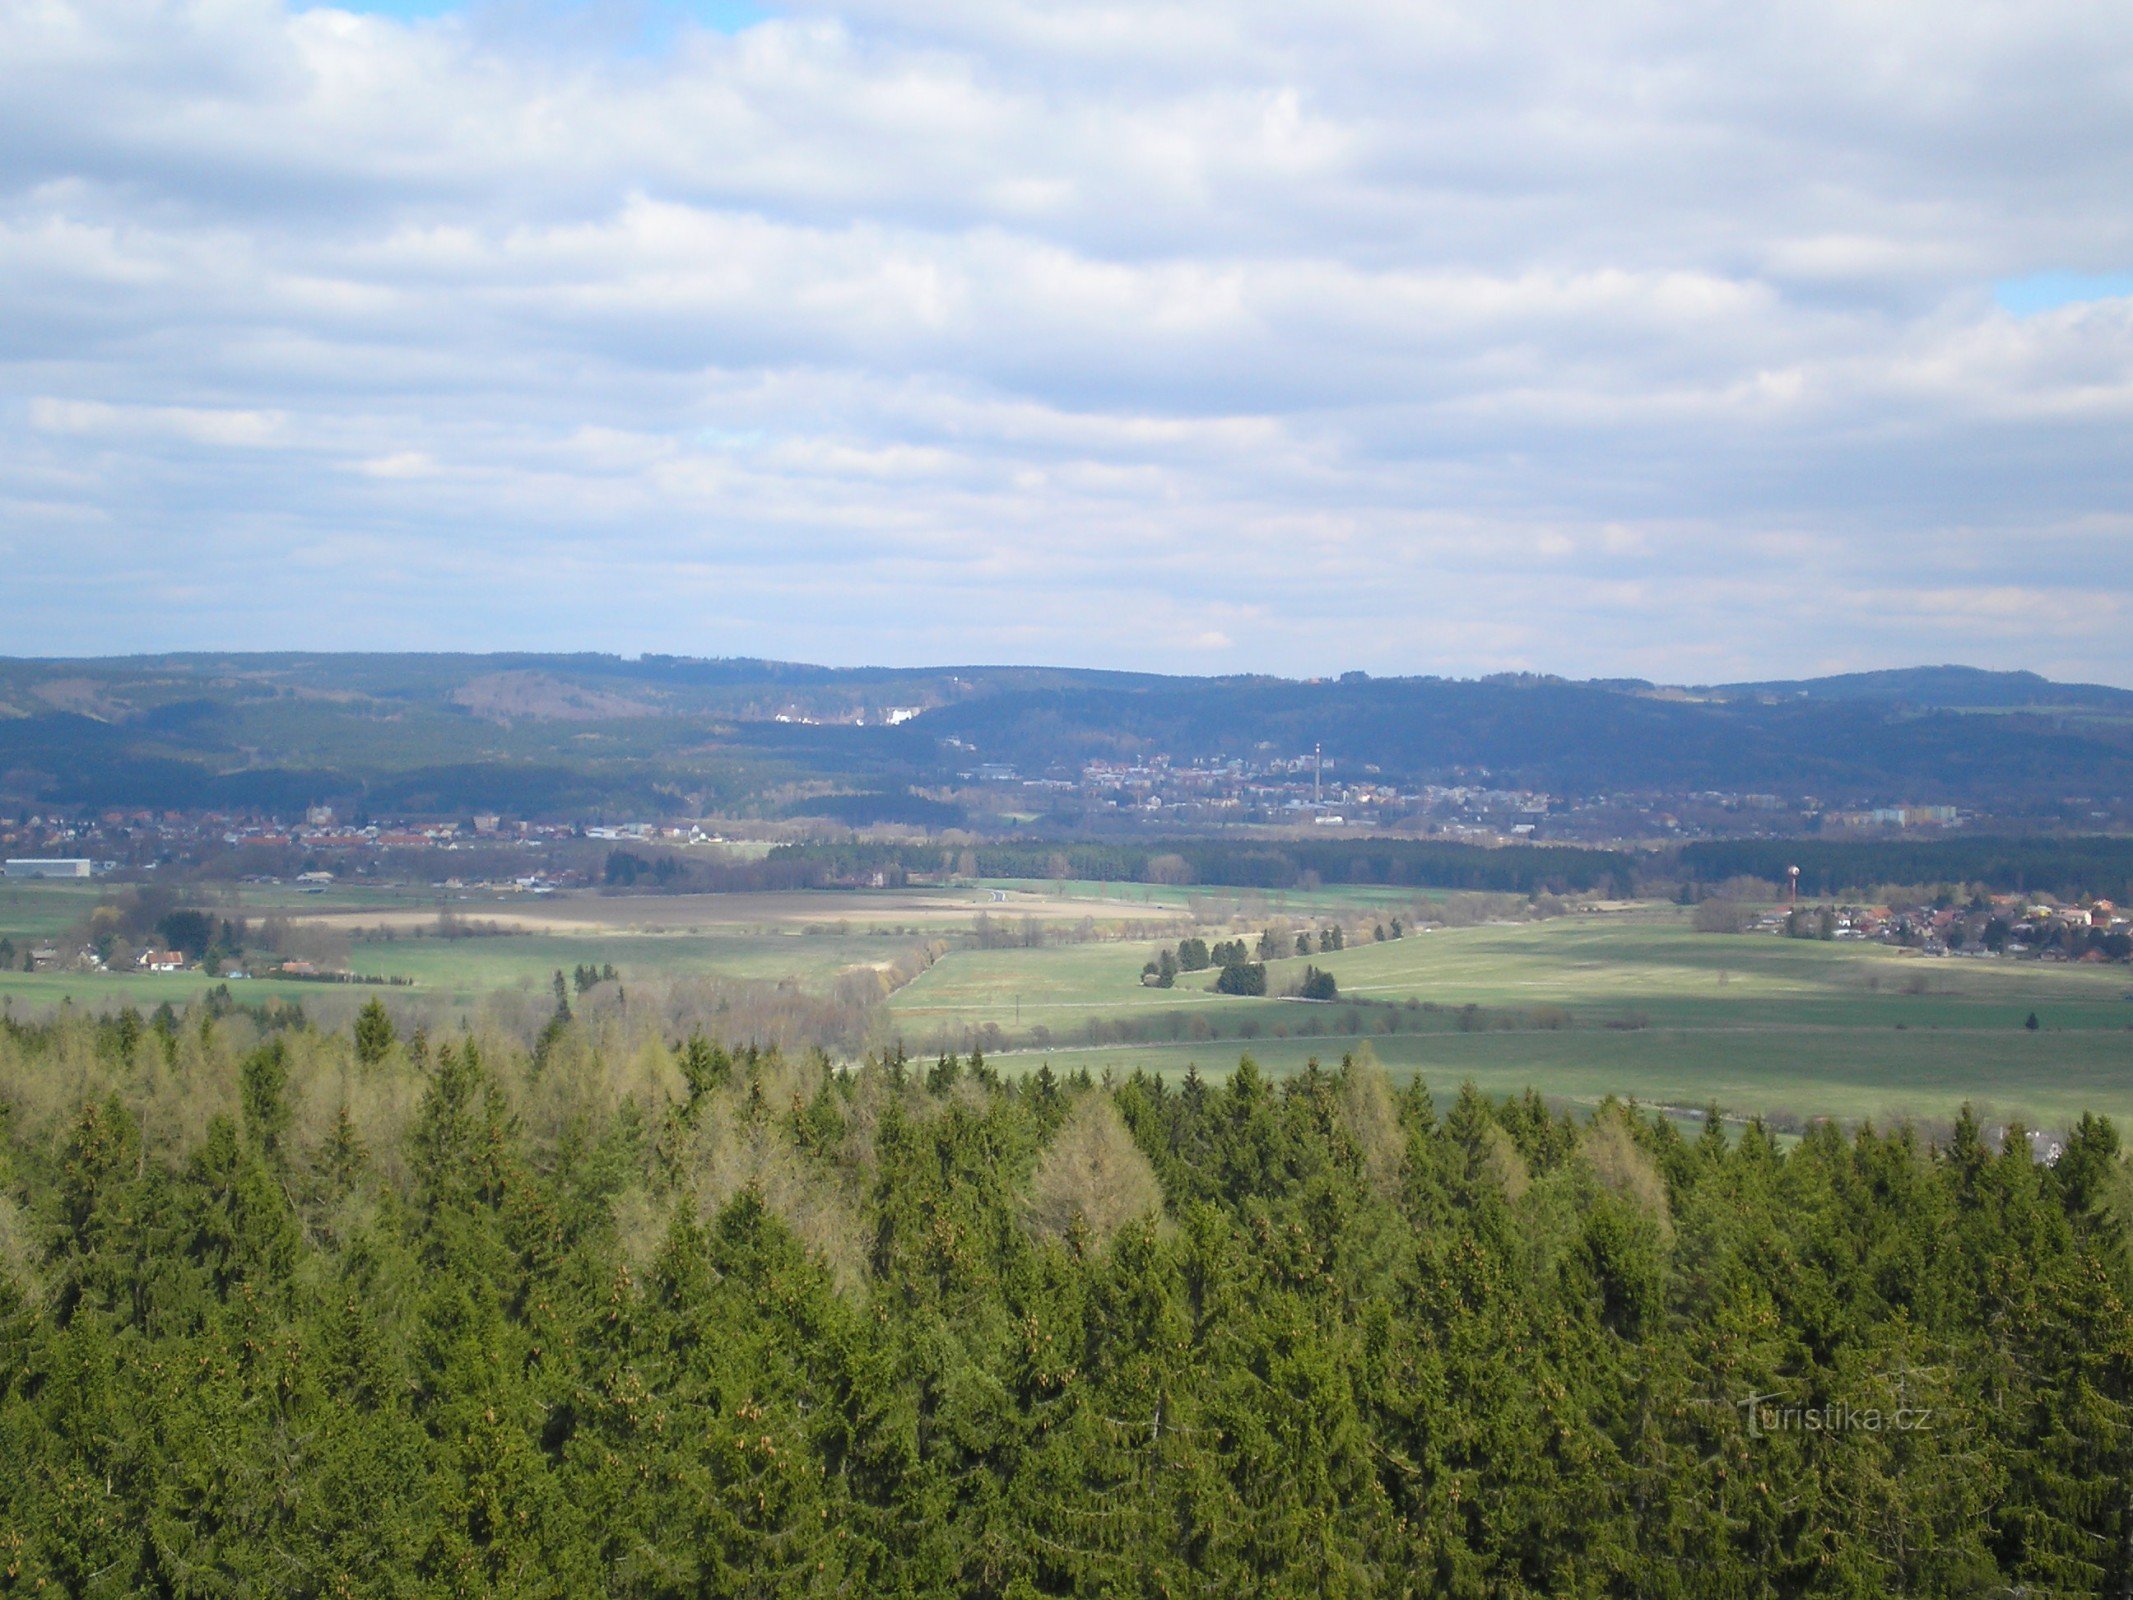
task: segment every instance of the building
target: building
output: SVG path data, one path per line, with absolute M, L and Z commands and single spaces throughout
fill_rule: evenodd
M 84 858 L 6 858 L 4 868 L 6 878 L 29 879 L 84 879 L 92 876 L 93 868 L 91 860 Z

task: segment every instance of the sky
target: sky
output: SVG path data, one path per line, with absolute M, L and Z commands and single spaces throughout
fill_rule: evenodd
M 1701 683 L 1952 660 L 2133 686 L 2133 8 L 2076 0 L 1842 3 L 1406 0 L 425 0 L 7 0 L 0 27 L 0 653 L 51 655 L 178 649 L 607 649 L 860 663 L 1037 662 L 1190 672 L 1565 673 Z

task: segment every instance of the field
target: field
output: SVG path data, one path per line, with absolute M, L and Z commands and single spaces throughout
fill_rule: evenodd
M 1258 1040 L 1245 1045 L 1170 1044 L 1067 1048 L 1043 1053 L 1056 1071 L 1148 1068 L 1177 1080 L 1193 1065 L 1205 1076 L 1220 1076 L 1234 1065 L 1240 1048 L 1272 1073 L 1300 1070 L 1309 1058 L 1334 1067 L 1345 1052 L 1368 1045 L 1399 1081 L 1418 1074 L 1442 1101 L 1468 1079 L 1496 1096 L 1537 1088 L 1550 1099 L 1590 1105 L 1610 1094 L 1692 1113 L 1714 1102 L 1732 1118 L 1763 1114 L 1785 1129 L 1809 1117 L 1946 1122 L 1966 1100 L 1991 1117 L 2062 1130 L 2086 1110 L 2133 1125 L 2133 1036 L 2099 1032 L 1966 1034 L 1832 1030 L 1723 1036 L 1655 1029 L 1636 1033 L 1502 1033 L 1395 1037 L 1350 1035 Z M 1036 1055 L 1016 1054 L 997 1064 L 1036 1065 Z
M 1297 1069 L 1313 1056 L 1329 1064 L 1366 1041 L 1387 1066 L 1448 1090 L 1467 1078 L 1496 1093 L 1535 1087 L 1554 1097 L 1590 1102 L 1612 1093 L 1688 1108 L 1715 1101 L 1736 1114 L 1767 1113 L 1789 1123 L 1806 1116 L 1948 1118 L 1964 1101 L 2060 1127 L 2087 1108 L 2133 1118 L 2133 975 L 2122 969 L 1923 957 L 1878 946 L 1694 933 L 1671 907 L 1434 931 L 1308 958 L 1337 976 L 1343 998 L 1330 1004 L 1214 996 L 1207 974 L 1187 975 L 1173 991 L 1136 988 L 1145 949 L 958 952 L 897 994 L 894 1012 L 915 1037 L 946 1020 L 1013 1029 L 1017 997 L 1023 1026 L 1050 1026 L 1052 1048 L 1012 1052 L 1001 1064 L 1127 1069 L 1226 1071 L 1244 1051 L 1273 1071 Z M 1091 1045 L 1087 1024 L 1137 1018 L 1174 1024 L 1187 1037 Z M 1303 959 L 1272 964 L 1270 988 L 1293 983 Z
M 329 939 L 356 975 L 395 979 L 387 998 L 428 999 L 458 1007 L 498 991 L 546 990 L 553 971 L 612 964 L 628 982 L 700 975 L 826 989 L 846 972 L 889 965 L 923 948 L 972 941 L 981 917 L 999 923 L 1004 938 L 1041 928 L 1046 938 L 1099 939 L 1115 961 L 1126 936 L 1189 925 L 1186 901 L 1178 891 L 1105 895 L 997 885 L 890 891 L 707 895 L 523 895 L 338 884 L 319 894 L 278 885 L 218 889 L 193 901 L 222 917 L 285 918 L 301 932 Z M 199 971 L 166 974 L 0 971 L 0 1001 L 32 1010 L 68 999 L 81 1006 L 184 1004 L 220 981 Z M 0 933 L 23 947 L 76 930 L 107 890 L 97 884 L 0 884 Z M 315 997 L 346 986 L 249 978 L 232 989 L 242 999 Z M 440 937 L 440 914 L 448 914 L 464 937 Z M 1080 947 L 1053 943 L 1045 951 L 1057 955 Z
M 627 985 L 707 975 L 825 992 L 855 970 L 915 970 L 914 951 L 939 957 L 889 997 L 878 1037 L 924 1053 L 984 1040 L 1001 1067 L 1226 1072 L 1245 1051 L 1272 1071 L 1337 1059 L 1365 1042 L 1400 1077 L 1416 1072 L 1444 1092 L 1468 1078 L 1497 1093 L 1526 1089 L 1585 1103 L 1613 1093 L 1690 1109 L 1714 1100 L 1735 1115 L 1947 1118 L 1964 1101 L 2060 1128 L 2086 1108 L 2133 1120 L 2133 973 L 2124 968 L 1927 957 L 1870 945 L 1695 933 L 1677 908 L 1651 906 L 1432 929 L 1377 943 L 1374 925 L 1429 905 L 1414 892 L 1297 891 L 1277 896 L 1066 882 L 1002 882 L 918 890 L 705 896 L 497 896 L 337 886 L 324 895 L 248 887 L 217 910 L 258 919 L 272 912 L 341 940 L 353 972 L 401 980 L 387 990 L 254 980 L 233 986 L 243 999 L 384 993 L 396 1003 L 462 1008 L 492 994 L 544 992 L 554 970 L 612 963 Z M 1185 932 L 1309 925 L 1340 918 L 1356 943 L 1309 960 L 1336 975 L 1341 997 L 1331 1004 L 1213 994 L 1210 973 L 1187 974 L 1169 991 L 1141 985 L 1142 963 Z M 0 997 L 11 1007 L 184 1004 L 214 981 L 197 972 L 155 976 L 0 973 Z M 0 934 L 53 939 L 80 922 L 100 890 L 59 884 L 0 888 Z M 438 937 L 440 908 L 463 924 L 506 930 L 477 937 Z M 1271 963 L 1270 988 L 1293 988 L 1305 961 Z

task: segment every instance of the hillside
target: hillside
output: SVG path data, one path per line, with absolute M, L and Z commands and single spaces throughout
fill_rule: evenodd
M 982 764 L 1071 777 L 1089 760 L 1270 761 L 1322 751 L 1339 769 L 1410 783 L 1477 781 L 1563 793 L 1736 791 L 1810 795 L 1835 805 L 1902 801 L 2076 818 L 2093 797 L 2133 794 L 2133 692 L 1951 667 L 1683 690 L 1617 680 L 1581 683 L 1552 678 L 1193 678 L 1028 667 L 828 668 L 770 661 L 588 655 L 226 655 L 0 661 L 0 802 L 20 807 L 297 808 L 324 797 L 379 812 L 449 814 L 491 808 L 523 815 L 782 813 L 824 792 L 884 796 L 879 806 L 842 801 L 842 814 L 953 818 L 901 798 Z

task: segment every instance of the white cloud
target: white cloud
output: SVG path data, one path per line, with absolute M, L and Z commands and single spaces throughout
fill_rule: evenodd
M 2133 264 L 2133 155 L 2120 82 L 2133 16 L 2081 3 L 1700 8 L 1248 0 L 809 0 L 734 36 L 686 29 L 664 54 L 588 49 L 584 31 L 480 11 L 419 26 L 266 0 L 32 0 L 0 13 L 0 395 L 29 426 L 0 434 L 0 502 L 38 557 L 9 588 L 10 638 L 38 651 L 256 643 L 581 645 L 920 661 L 981 653 L 1145 666 L 1468 671 L 1517 666 L 1686 678 L 1956 656 L 2133 681 L 2126 427 L 2133 419 L 2133 309 L 2109 297 L 2015 317 L 1992 286 L 2058 271 L 2104 282 Z
M 358 470 L 372 478 L 405 480 L 434 476 L 438 470 L 437 462 L 427 452 L 406 450 L 362 461 L 358 465 Z
M 38 397 L 29 404 L 31 426 L 49 433 L 83 435 L 116 435 L 143 438 L 165 437 L 192 443 L 232 447 L 254 447 L 272 444 L 281 436 L 286 418 L 281 412 L 183 407 L 118 406 L 101 402 Z

